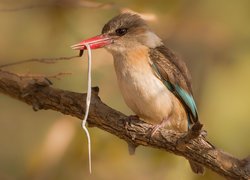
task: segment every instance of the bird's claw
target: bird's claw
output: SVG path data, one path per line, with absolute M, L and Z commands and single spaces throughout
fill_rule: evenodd
M 161 125 L 162 124 L 158 124 L 149 129 L 147 133 L 146 132 L 146 137 L 149 137 L 147 138 L 151 139 L 155 136 L 156 132 L 160 129 Z

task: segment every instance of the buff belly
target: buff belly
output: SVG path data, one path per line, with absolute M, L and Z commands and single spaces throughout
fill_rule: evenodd
M 174 95 L 173 93 L 169 91 L 159 78 L 153 73 L 149 64 L 142 61 L 138 61 L 135 63 L 131 63 L 126 57 L 126 61 L 115 59 L 114 63 L 117 76 L 117 81 L 123 97 L 125 101 L 128 106 L 132 111 L 146 122 L 153 124 L 159 124 L 165 120 L 167 121 L 166 126 L 167 129 L 172 129 L 180 131 L 187 131 L 187 118 L 186 113 L 183 107 L 179 101 Z

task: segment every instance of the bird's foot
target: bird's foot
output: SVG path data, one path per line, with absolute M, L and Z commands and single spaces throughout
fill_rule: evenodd
M 156 124 L 158 125 L 153 125 L 155 126 L 151 129 L 149 131 L 147 135 L 151 140 L 152 136 L 153 138 L 154 136 L 159 129 L 161 128 L 161 124 Z
M 154 127 L 147 133 L 147 137 L 151 138 L 150 139 L 155 136 L 157 131 L 162 128 L 164 128 L 169 121 L 167 118 L 164 118 L 162 122 L 159 124 L 154 125 Z

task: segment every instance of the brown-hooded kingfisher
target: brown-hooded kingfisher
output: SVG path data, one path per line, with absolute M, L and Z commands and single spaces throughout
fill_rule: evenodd
M 110 52 L 113 56 L 115 69 L 120 90 L 126 103 L 131 110 L 145 122 L 155 125 L 153 133 L 160 127 L 162 127 L 180 132 L 185 132 L 191 130 L 194 124 L 200 124 L 198 116 L 196 104 L 193 97 L 190 74 L 184 62 L 179 58 L 168 48 L 164 45 L 162 41 L 149 27 L 146 23 L 139 15 L 131 13 L 123 13 L 113 18 L 103 27 L 101 35 L 96 36 L 72 46 L 73 49 L 80 50 L 86 49 L 85 43 L 89 43 L 91 49 L 104 48 Z M 204 168 L 198 164 L 190 162 L 192 169 L 195 173 L 204 173 Z

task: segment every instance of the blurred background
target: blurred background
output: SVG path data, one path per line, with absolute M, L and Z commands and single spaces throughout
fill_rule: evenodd
M 250 128 L 250 25 L 250 0 L 237 1 L 217 0 L 202 1 L 194 0 L 130 0 L 124 1 L 100 0 L 96 1 L 72 0 L 65 1 L 55 0 L 0 0 L 0 64 L 33 58 L 71 56 L 79 53 L 69 49 L 70 45 L 77 43 L 86 38 L 99 34 L 104 24 L 124 9 L 130 9 L 142 13 L 148 18 L 150 27 L 163 39 L 166 45 L 182 56 L 189 66 L 193 79 L 193 86 L 201 120 L 208 133 L 208 138 L 214 145 L 239 158 L 244 158 L 250 154 L 249 132 Z M 139 147 L 134 156 L 130 156 L 125 142 L 110 134 L 95 128 L 90 128 L 92 143 L 93 173 L 89 175 L 88 168 L 87 141 L 82 129 L 80 120 L 51 110 L 34 112 L 31 107 L 0 93 L 0 179 L 8 180 L 17 179 L 59 179 L 63 180 L 74 179 L 93 179 L 114 180 L 141 179 L 145 180 L 160 179 L 178 179 L 193 180 L 223 179 L 208 169 L 204 176 L 197 176 L 192 173 L 188 163 L 185 159 L 163 151 L 151 148 Z M 73 73 L 69 75 L 61 76 L 60 80 L 52 79 L 54 87 L 77 92 L 86 92 L 86 76 L 87 58 L 86 54 L 81 58 L 70 61 L 62 61 L 55 64 L 44 64 L 32 63 L 9 67 L 4 69 L 13 72 L 26 75 L 43 75 L 50 76 L 61 72 Z M 118 89 L 111 56 L 104 49 L 93 51 L 93 86 L 100 86 L 100 98 L 110 106 L 128 115 L 133 114 L 126 106 Z

